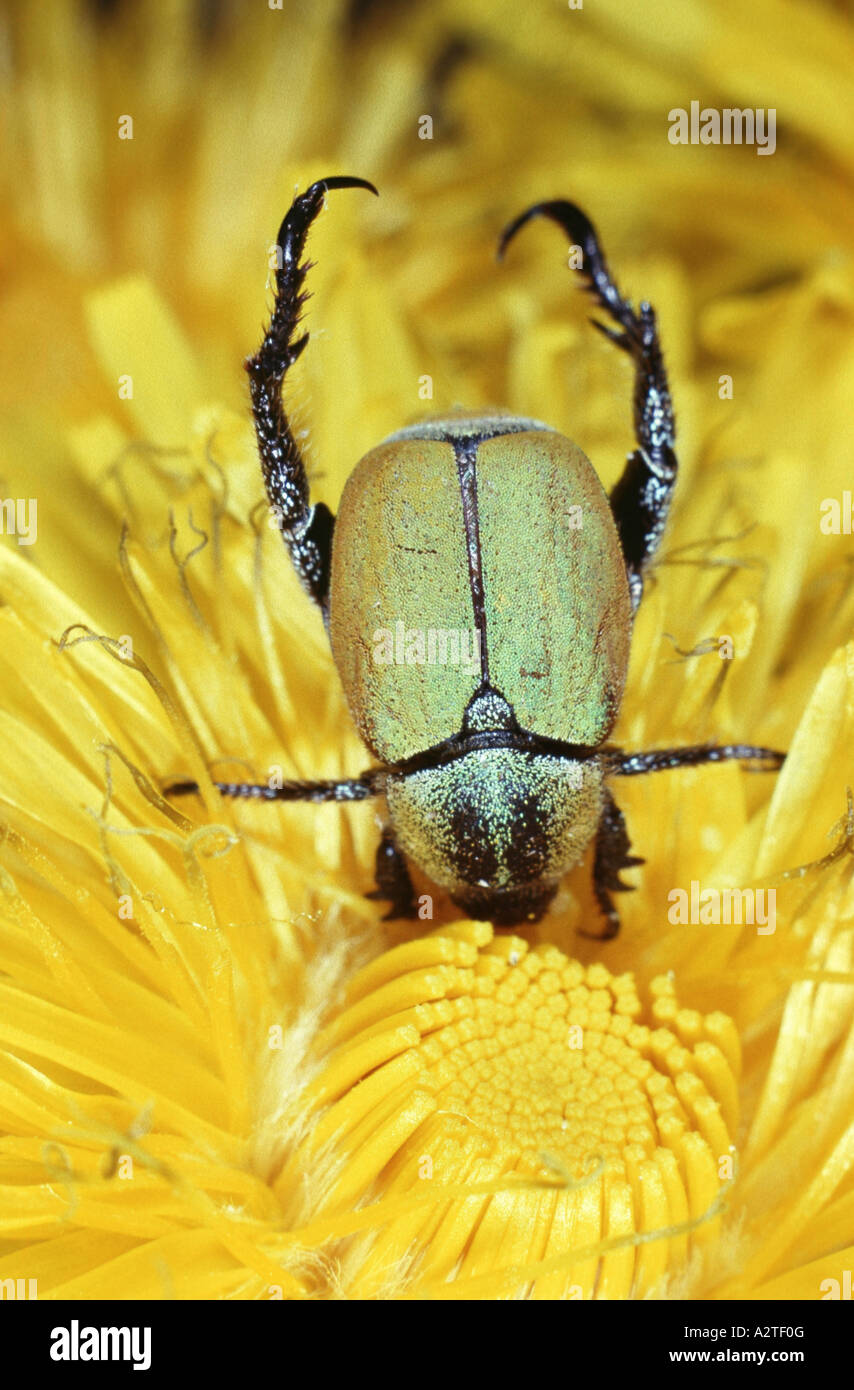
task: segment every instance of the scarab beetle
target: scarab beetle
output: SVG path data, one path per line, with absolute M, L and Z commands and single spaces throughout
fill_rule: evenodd
M 730 759 L 777 769 L 786 755 L 765 748 L 734 744 L 627 753 L 605 743 L 621 706 L 634 616 L 642 596 L 644 572 L 662 537 L 677 473 L 672 406 L 653 308 L 643 301 L 635 311 L 615 286 L 592 223 L 577 206 L 561 199 L 532 206 L 504 230 L 498 256 L 526 221 L 541 215 L 557 223 L 581 253 L 578 273 L 613 326 L 592 321 L 635 364 L 634 427 L 637 445 L 609 498 L 582 450 L 547 424 L 506 413 L 456 414 L 400 429 L 360 460 L 345 487 L 336 519 L 324 504 L 311 505 L 305 467 L 282 401 L 282 381 L 309 341 L 296 333 L 305 301 L 305 238 L 330 189 L 354 187 L 378 191 L 364 179 L 337 176 L 316 182 L 295 199 L 280 228 L 275 308 L 259 350 L 246 364 L 264 483 L 298 577 L 321 611 L 352 717 L 378 764 L 356 779 L 263 785 L 216 782 L 223 795 L 278 801 L 350 801 L 384 796 L 388 814 L 376 857 L 376 896 L 392 903 L 387 917 L 416 915 L 408 856 L 468 914 L 504 927 L 541 918 L 562 879 L 594 840 L 593 882 L 607 937 L 620 928 L 612 894 L 626 889 L 619 872 L 644 861 L 631 855 L 627 829 L 609 784 L 613 778 Z M 471 634 L 470 661 L 429 660 L 430 634 Z M 397 661 L 385 635 L 428 634 Z M 173 794 L 199 790 L 195 782 L 172 786 Z

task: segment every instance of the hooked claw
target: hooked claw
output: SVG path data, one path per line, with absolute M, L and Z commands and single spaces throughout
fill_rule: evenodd
M 342 188 L 364 188 L 378 196 L 378 189 L 370 182 L 361 178 L 349 176 L 331 176 L 314 182 L 303 194 L 296 198 L 280 226 L 277 243 L 282 252 L 284 266 L 297 261 L 301 252 L 309 226 L 317 214 L 328 190 Z
M 554 200 L 533 205 L 509 223 L 502 233 L 497 247 L 497 259 L 502 260 L 509 242 L 527 222 L 538 216 L 544 216 L 557 223 L 567 234 L 573 243 L 581 246 L 585 260 L 601 256 L 596 231 L 587 215 L 574 204 L 565 200 Z

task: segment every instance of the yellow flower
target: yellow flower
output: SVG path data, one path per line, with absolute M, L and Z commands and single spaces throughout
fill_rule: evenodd
M 488 924 L 460 923 L 383 954 L 350 981 L 345 1007 L 314 1044 L 326 1063 L 304 1099 L 323 1114 L 291 1156 L 275 1186 L 285 1199 L 305 1172 L 320 1169 L 331 1178 L 320 1208 L 344 1217 L 354 1199 L 375 1186 L 383 1194 L 370 1215 L 372 1229 L 384 1214 L 383 1231 L 349 1245 L 342 1264 L 347 1287 L 358 1297 L 385 1292 L 393 1274 L 420 1297 L 494 1297 L 528 1290 L 538 1297 L 625 1297 L 653 1292 L 672 1265 L 681 1266 L 689 1249 L 698 1252 L 719 1234 L 720 1165 L 729 1165 L 737 1108 L 738 1036 L 729 1018 L 679 1009 L 670 980 L 654 981 L 645 1024 L 632 976 L 612 977 L 604 966 L 570 961 L 555 947 L 540 945 L 532 953 L 520 937 L 495 938 Z
M 636 15 L 614 0 L 581 11 L 470 0 L 395 9 L 334 4 L 220 12 L 215 33 L 198 33 L 193 5 L 96 8 L 62 0 L 50 19 L 22 3 L 7 22 L 8 199 L 0 247 L 16 278 L 0 304 L 0 497 L 38 501 L 35 544 L 5 524 L 0 565 L 0 1279 L 36 1278 L 40 1298 L 561 1297 L 823 1298 L 854 1260 L 854 812 L 854 658 L 850 534 L 821 530 L 822 504 L 849 491 L 849 403 L 854 393 L 851 24 L 833 7 L 648 4 Z M 425 408 L 420 390 L 429 377 L 433 408 L 501 404 L 547 420 L 577 438 L 610 486 L 631 443 L 627 369 L 588 329 L 553 233 L 533 228 L 499 270 L 490 254 L 500 225 L 532 200 L 572 196 L 595 216 L 621 284 L 657 305 L 677 405 L 681 472 L 673 521 L 636 625 L 629 684 L 615 740 L 630 749 L 739 738 L 791 750 L 776 780 L 729 765 L 627 780 L 618 790 L 643 866 L 622 903 L 623 933 L 605 946 L 575 934 L 596 924 L 587 864 L 570 875 L 549 917 L 519 936 L 462 921 L 438 898 L 434 922 L 384 924 L 365 897 L 378 823 L 371 805 L 274 807 L 221 803 L 209 773 L 329 777 L 358 773 L 368 759 L 349 722 L 321 624 L 296 583 L 265 507 L 239 361 L 258 342 L 271 238 L 296 186 L 335 171 L 368 176 L 382 189 L 376 206 L 341 197 L 312 231 L 311 342 L 287 388 L 307 440 L 316 494 L 333 506 L 359 453 Z M 778 109 L 777 152 L 668 143 L 668 111 L 692 102 Z M 695 884 L 776 892 L 776 928 L 672 921 L 672 892 Z M 203 802 L 170 802 L 160 790 L 178 775 L 199 780 Z

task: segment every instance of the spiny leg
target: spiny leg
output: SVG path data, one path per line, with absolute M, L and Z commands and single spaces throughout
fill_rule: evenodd
M 295 199 L 280 228 L 277 239 L 281 262 L 276 273 L 276 299 L 270 325 L 256 354 L 247 360 L 253 416 L 266 490 L 299 579 L 312 598 L 325 610 L 328 592 L 333 515 L 324 504 L 311 505 L 305 467 L 282 402 L 282 387 L 285 375 L 307 345 L 309 334 L 294 338 L 308 294 L 301 289 L 310 263 L 301 261 L 309 228 L 323 205 L 328 189 L 363 187 L 376 194 L 376 188 L 365 179 L 337 176 L 315 182 Z
M 389 900 L 391 905 L 383 920 L 391 920 L 397 918 L 413 918 L 417 916 L 415 892 L 404 855 L 397 845 L 393 830 L 387 826 L 383 831 L 376 853 L 375 862 L 375 872 L 376 890 L 364 895 L 370 899 Z
M 554 220 L 582 250 L 582 265 L 579 269 L 595 299 L 619 327 L 613 328 L 591 319 L 596 328 L 632 357 L 635 366 L 634 427 L 638 448 L 629 456 L 623 473 L 611 493 L 610 501 L 625 557 L 633 608 L 636 612 L 642 596 L 644 568 L 657 549 L 665 526 L 677 471 L 674 413 L 657 330 L 655 310 L 644 300 L 637 310 L 621 295 L 611 275 L 592 223 L 576 205 L 562 199 L 535 205 L 516 218 L 504 231 L 499 243 L 499 258 L 518 229 L 537 215 Z
M 612 893 L 633 891 L 632 885 L 623 883 L 619 875 L 623 869 L 644 864 L 644 860 L 629 853 L 631 847 L 624 816 L 610 792 L 606 790 L 603 810 L 595 840 L 593 874 L 594 893 L 605 922 L 605 929 L 603 933 L 580 932 L 580 934 L 602 940 L 610 940 L 619 933 L 620 919 L 612 897 Z
M 374 774 L 369 772 L 355 779 L 316 781 L 289 781 L 278 787 L 263 783 L 229 783 L 214 781 L 214 785 L 224 797 L 273 801 L 348 802 L 366 799 L 379 794 L 380 789 Z M 199 785 L 191 780 L 172 784 L 164 789 L 166 795 L 173 796 L 195 794 L 199 792 Z

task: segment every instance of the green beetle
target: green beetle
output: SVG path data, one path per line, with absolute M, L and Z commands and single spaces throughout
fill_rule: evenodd
M 541 918 L 565 875 L 594 842 L 593 883 L 607 937 L 620 929 L 612 894 L 626 889 L 619 872 L 643 861 L 631 855 L 626 825 L 608 784 L 611 778 L 733 758 L 777 769 L 785 754 L 749 745 L 704 745 L 628 754 L 607 744 L 623 696 L 634 614 L 642 596 L 644 571 L 662 536 L 677 472 L 673 413 L 654 312 L 646 301 L 635 311 L 616 289 L 590 221 L 572 202 L 538 203 L 510 224 L 501 237 L 499 256 L 522 225 L 536 215 L 555 220 L 581 254 L 579 273 L 615 327 L 593 322 L 635 365 L 634 423 L 637 445 L 609 499 L 584 452 L 547 424 L 502 412 L 453 414 L 401 429 L 373 450 L 356 467 L 344 489 L 337 518 L 322 504 L 311 505 L 305 468 L 281 400 L 284 377 L 309 340 L 296 334 L 304 302 L 305 240 L 330 188 L 375 187 L 365 180 L 338 176 L 316 182 L 295 200 L 280 228 L 275 308 L 259 352 L 246 363 L 264 481 L 298 577 L 322 612 L 352 718 L 378 764 L 354 780 L 266 784 L 216 783 L 223 795 L 277 801 L 347 801 L 384 796 L 388 814 L 376 858 L 376 896 L 392 903 L 388 917 L 417 915 L 407 855 L 469 915 L 506 927 Z M 173 794 L 198 791 L 195 782 L 172 785 Z

